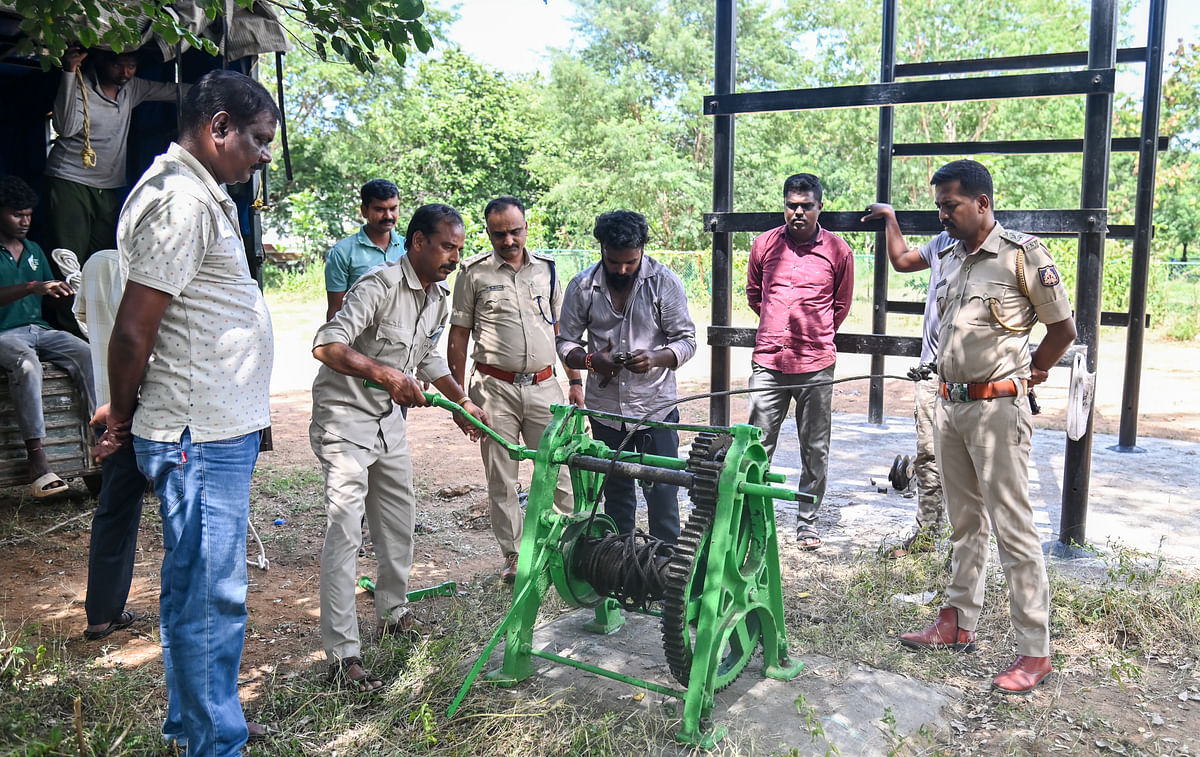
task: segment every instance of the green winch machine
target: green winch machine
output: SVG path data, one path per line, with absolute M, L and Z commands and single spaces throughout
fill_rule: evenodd
M 684 700 L 684 710 L 677 741 L 710 748 L 726 731 L 710 724 L 715 692 L 732 684 L 761 644 L 767 677 L 790 681 L 804 666 L 788 656 L 773 499 L 796 500 L 809 495 L 771 485 L 785 482 L 784 475 L 771 473 L 757 426 L 739 425 L 730 428 L 645 422 L 558 404 L 536 451 L 508 442 L 441 395 L 426 394 L 432 404 L 463 415 L 517 458 L 535 461 L 511 609 L 491 637 L 446 713 L 452 717 L 502 637 L 506 640 L 502 666 L 485 677 L 497 685 L 510 686 L 534 674 L 531 658 L 538 657 Z M 568 605 L 595 608 L 595 619 L 584 627 L 601 634 L 615 633 L 624 623 L 622 609 L 661 616 L 665 654 L 672 675 L 685 689 L 679 690 L 534 648 L 532 636 L 540 604 L 552 584 Z M 642 535 L 618 535 L 612 519 L 597 510 L 604 477 L 620 472 L 645 484 L 662 482 L 688 489 L 694 507 L 674 547 Z M 687 459 L 612 450 L 588 436 L 584 425 L 589 416 L 644 427 L 666 427 L 697 433 Z M 552 503 L 561 465 L 569 468 L 575 501 L 573 514 L 559 515 Z

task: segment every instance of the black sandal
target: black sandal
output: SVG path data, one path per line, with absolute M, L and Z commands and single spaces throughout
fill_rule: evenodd
M 83 633 L 84 640 L 90 641 L 94 641 L 102 639 L 114 632 L 120 630 L 127 628 L 136 622 L 142 617 L 139 613 L 129 610 L 124 610 L 116 620 L 112 621 L 103 629 L 94 631 L 85 629 Z
M 797 529 L 796 538 L 799 543 L 799 549 L 803 551 L 811 551 L 816 550 L 822 546 L 822 539 L 816 531 L 811 525 L 801 524 Z
M 366 669 L 361 658 L 356 656 L 344 658 L 330 665 L 327 680 L 331 683 L 337 683 L 340 688 L 344 686 L 358 693 L 373 694 L 383 689 L 383 680 Z M 361 676 L 355 677 L 349 672 L 356 665 L 362 672 Z

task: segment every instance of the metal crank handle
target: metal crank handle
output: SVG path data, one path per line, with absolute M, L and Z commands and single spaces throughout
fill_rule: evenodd
M 430 392 L 423 392 L 424 396 L 431 406 L 438 407 L 460 415 L 486 434 L 498 444 L 505 448 L 513 459 L 532 459 L 535 453 L 524 446 L 509 442 L 488 426 L 477 419 L 458 404 L 448 400 L 438 393 Z M 368 388 L 384 390 L 383 386 L 369 379 L 363 379 L 363 385 Z

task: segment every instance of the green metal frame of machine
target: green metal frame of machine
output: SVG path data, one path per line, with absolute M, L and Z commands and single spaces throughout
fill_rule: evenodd
M 784 476 L 770 473 L 760 429 L 751 425 L 720 427 L 652 423 L 558 405 L 536 451 L 509 442 L 439 395 L 426 394 L 432 404 L 462 414 L 516 458 L 533 460 L 534 467 L 511 609 L 487 643 L 446 713 L 452 717 L 502 637 L 506 640 L 502 666 L 485 677 L 497 685 L 510 686 L 534 674 L 533 656 L 682 699 L 685 705 L 677 741 L 709 748 L 725 734 L 725 728 L 710 723 L 715 693 L 733 683 L 761 644 L 766 677 L 790 681 L 804 666 L 788 657 L 773 499 L 794 501 L 807 495 L 771 485 L 784 482 Z M 625 623 L 620 609 L 636 609 L 596 591 L 577 558 L 586 543 L 616 535 L 614 522 L 596 509 L 603 479 L 614 471 L 640 480 L 685 486 L 695 506 L 665 567 L 666 583 L 661 612 L 639 609 L 662 618 L 665 651 L 672 675 L 684 688 L 676 689 L 533 648 L 532 636 L 540 604 L 551 584 L 569 605 L 595 608 L 595 619 L 585 627 L 597 633 L 613 633 Z M 613 450 L 586 435 L 585 420 L 590 417 L 697 432 L 688 460 Z M 562 465 L 568 466 L 575 495 L 575 511 L 566 516 L 553 508 L 553 494 Z

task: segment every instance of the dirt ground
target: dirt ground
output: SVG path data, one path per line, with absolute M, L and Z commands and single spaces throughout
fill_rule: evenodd
M 11 635 L 19 628 L 34 641 L 64 649 L 74 657 L 94 657 L 99 665 L 157 663 L 157 589 L 162 545 L 156 498 L 147 497 L 129 607 L 147 616 L 129 632 L 117 632 L 101 643 L 82 640 L 91 501 L 80 481 L 73 481 L 71 494 L 50 503 L 38 503 L 19 489 L 0 490 L 0 626 Z M 249 621 L 243 664 L 243 695 L 249 712 L 253 713 L 259 684 L 270 677 L 309 673 L 323 665 L 318 632 L 319 562 L 325 519 L 319 496 L 320 475 L 306 437 L 312 402 L 307 391 L 290 391 L 272 396 L 273 450 L 261 455 L 252 496 L 252 518 L 270 563 L 269 571 L 250 566 Z M 502 591 L 496 576 L 502 562 L 487 520 L 484 481 L 477 448 L 459 432 L 445 412 L 434 409 L 414 409 L 409 416 L 409 436 L 417 479 L 419 523 L 411 588 L 423 588 L 454 579 L 464 591 Z M 1200 440 L 1200 414 L 1190 392 L 1198 350 L 1190 345 L 1162 344 L 1149 348 L 1142 385 L 1145 399 L 1140 435 Z M 1096 429 L 1115 434 L 1120 412 L 1120 375 L 1108 378 L 1098 396 Z M 1043 392 L 1047 412 L 1038 419 L 1039 426 L 1062 426 L 1067 371 L 1062 370 Z M 865 414 L 868 406 L 865 382 L 836 387 L 834 412 Z M 902 417 L 911 413 L 911 392 L 902 382 L 887 382 L 885 415 Z M 370 596 L 362 591 L 358 608 L 367 638 L 375 623 Z M 697 403 L 684 410 L 685 420 L 706 421 L 707 403 Z M 360 575 L 374 575 L 373 554 L 360 560 Z M 746 418 L 745 399 L 734 399 L 732 418 Z M 437 616 L 439 600 L 420 603 L 421 611 Z M 253 562 L 260 551 L 252 536 L 248 553 Z M 455 496 L 437 496 L 443 490 L 466 491 Z M 703 386 L 694 382 L 689 389 L 703 392 Z

